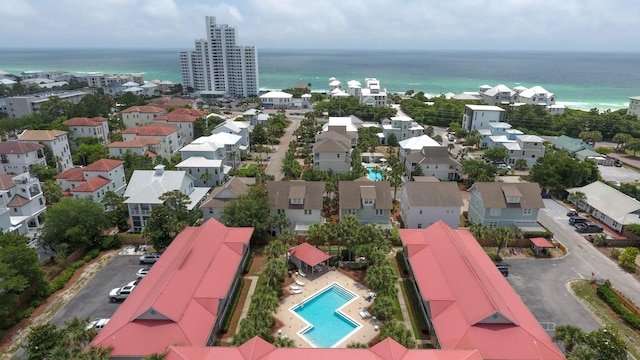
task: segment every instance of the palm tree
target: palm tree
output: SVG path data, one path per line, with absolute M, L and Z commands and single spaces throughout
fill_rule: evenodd
M 575 346 L 583 342 L 585 338 L 585 334 L 583 330 L 578 326 L 572 325 L 566 324 L 568 325 L 558 325 L 555 330 L 554 336 L 554 340 L 563 342 L 567 353 L 570 353 Z
M 401 323 L 395 320 L 384 322 L 380 327 L 380 335 L 379 339 L 382 340 L 388 337 L 390 337 L 396 341 L 400 344 L 409 349 L 415 347 L 415 339 L 413 336 L 412 332 L 408 329 Z
M 213 175 L 210 173 L 209 173 L 208 169 L 205 169 L 205 172 L 201 174 L 200 179 L 203 180 L 205 186 L 209 185 L 208 184 L 208 181 L 212 179 Z
M 396 304 L 394 299 L 390 296 L 385 295 L 377 296 L 373 303 L 371 310 L 372 314 L 381 320 L 388 320 L 392 319 L 394 314 L 396 311 Z
M 278 240 L 274 240 L 269 243 L 269 244 L 265 246 L 264 250 L 264 254 L 267 258 L 268 259 L 273 259 L 278 258 L 285 254 L 286 250 L 286 248 L 282 241 Z
M 526 170 L 527 168 L 527 163 L 526 159 L 521 159 L 518 159 L 515 161 L 514 168 L 518 170 Z
M 489 235 L 489 230 L 486 225 L 485 225 L 481 223 L 477 223 L 470 226 L 469 230 L 472 234 L 477 240 L 483 240 L 488 239 Z
M 574 205 L 576 209 L 580 208 L 580 204 L 586 202 L 587 198 L 586 194 L 577 190 L 569 195 L 569 197 L 574 204 Z
M 515 235 L 513 229 L 505 226 L 506 227 L 500 227 L 494 228 L 490 230 L 490 237 L 496 241 L 497 247 L 497 254 L 500 255 L 501 250 L 509 243 L 515 241 Z

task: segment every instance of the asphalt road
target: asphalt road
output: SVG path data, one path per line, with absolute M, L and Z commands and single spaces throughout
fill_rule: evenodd
M 110 318 L 120 305 L 121 303 L 111 303 L 108 298 L 108 293 L 114 288 L 122 286 L 136 279 L 136 272 L 141 268 L 148 265 L 139 265 L 139 255 L 117 255 L 87 283 L 79 293 L 66 305 L 54 315 L 50 322 L 59 327 L 63 327 L 65 321 L 72 318 L 83 318 L 87 317 L 93 320 L 99 318 Z
M 638 305 L 640 302 L 640 284 L 631 276 L 593 247 L 590 243 L 577 233 L 569 223 L 566 214 L 567 208 L 551 199 L 544 199 L 545 207 L 539 214 L 538 221 L 554 233 L 555 238 L 562 242 L 570 250 L 565 258 L 547 260 L 539 259 L 513 259 L 507 260 L 511 266 L 508 280 L 534 315 L 541 323 L 574 324 L 586 331 L 591 331 L 601 327 L 596 320 L 568 290 L 568 282 L 574 279 L 590 279 L 593 275 L 599 278 L 610 279 L 613 285 Z
M 285 135 L 280 139 L 280 143 L 277 149 L 271 156 L 271 160 L 265 171 L 267 175 L 273 175 L 276 181 L 280 181 L 282 177 L 281 167 L 284 156 L 288 148 L 289 143 L 294 139 L 293 133 L 300 125 L 300 123 L 304 116 L 292 116 L 288 110 L 287 112 L 287 118 L 291 120 L 292 122 L 286 130 Z

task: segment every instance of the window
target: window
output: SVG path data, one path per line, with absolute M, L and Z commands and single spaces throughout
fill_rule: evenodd
M 336 156 L 338 158 L 340 158 L 340 153 L 337 153 Z
M 490 221 L 489 223 L 489 227 L 497 227 L 498 225 L 498 221 Z
M 523 209 L 523 215 L 532 215 L 533 211 L 531 210 L 534 210 L 530 208 L 527 208 Z
M 423 210 L 419 210 L 419 214 L 423 214 Z
M 420 229 L 422 228 L 422 224 L 420 222 L 418 225 L 417 223 L 417 228 Z
M 312 210 L 310 209 L 305 209 L 304 212 L 305 215 L 312 215 Z
M 363 199 L 363 204 L 366 205 L 373 205 L 374 201 L 373 203 L 373 199 Z
M 384 210 L 382 209 L 375 209 L 375 214 L 376 216 L 380 216 L 384 215 Z

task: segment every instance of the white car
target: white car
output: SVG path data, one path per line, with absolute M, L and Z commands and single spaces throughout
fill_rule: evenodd
M 138 278 L 142 278 L 146 276 L 148 273 L 150 269 L 150 268 L 146 267 L 148 268 L 143 268 L 139 269 L 136 275 Z
M 115 302 L 119 301 L 124 300 L 128 297 L 135 288 L 137 286 L 130 286 L 129 285 L 119 288 L 115 288 L 111 290 L 108 297 L 109 297 L 110 302 Z
M 108 318 L 101 318 L 96 320 L 92 321 L 86 326 L 86 330 L 88 330 L 95 329 L 97 333 L 98 332 L 99 332 L 106 326 L 110 319 Z
M 508 170 L 511 170 L 511 166 L 508 165 L 503 163 L 500 163 L 496 164 L 496 166 L 498 169 Z

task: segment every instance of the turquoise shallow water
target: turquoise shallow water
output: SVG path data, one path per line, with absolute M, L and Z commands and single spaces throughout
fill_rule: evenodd
M 327 89 L 329 77 L 336 77 L 344 83 L 352 79 L 364 82 L 364 77 L 376 77 L 391 92 L 404 92 L 409 89 L 434 94 L 476 91 L 482 84 L 495 85 L 502 83 L 510 87 L 539 85 L 556 94 L 559 102 L 573 108 L 586 109 L 596 107 L 602 110 L 622 108 L 628 106 L 628 97 L 640 95 L 640 53 L 616 53 L 461 51 L 390 51 L 348 50 L 279 50 L 259 49 L 260 88 L 277 89 L 287 88 L 299 83 L 311 83 L 314 90 Z M 143 49 L 76 49 L 30 50 L 0 49 L 0 70 L 19 73 L 24 70 L 48 70 L 126 72 L 144 72 L 146 80 L 161 79 L 180 83 L 178 49 L 147 50 Z
M 352 331 L 358 326 L 335 311 L 354 298 L 354 295 L 347 292 L 341 287 L 337 285 L 333 285 L 311 299 L 298 306 L 293 310 L 313 326 L 313 327 L 301 334 L 305 337 L 317 347 L 328 348 L 333 346 Z

